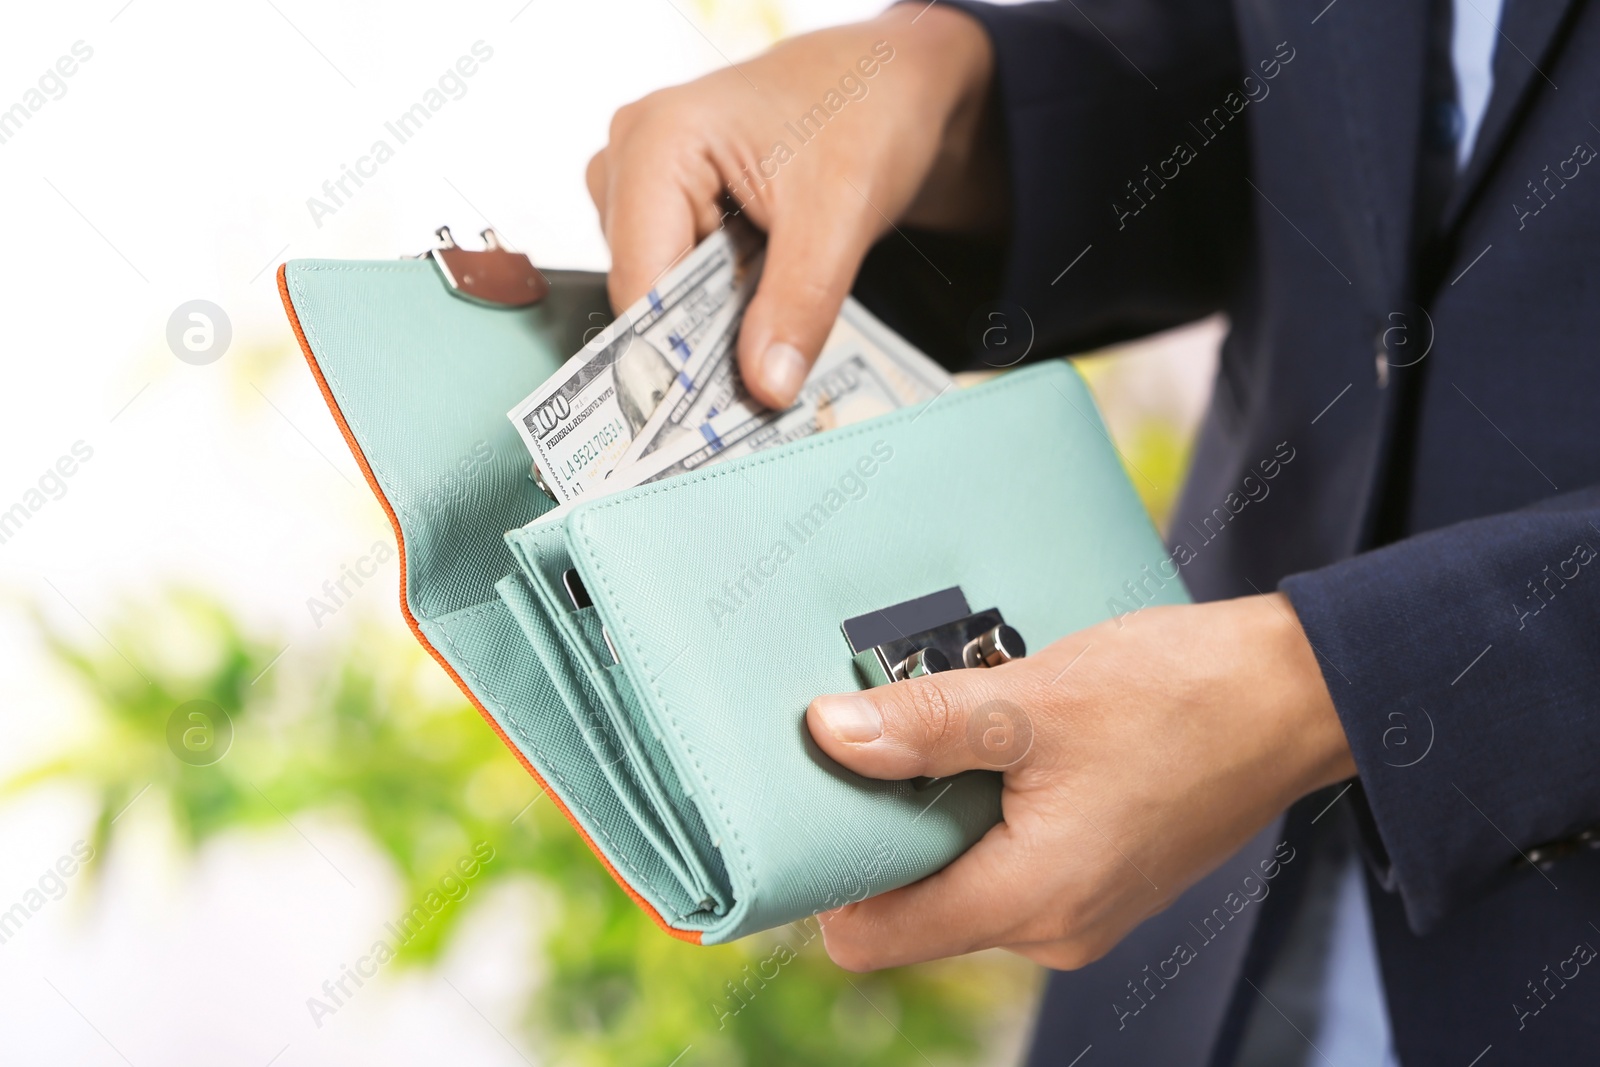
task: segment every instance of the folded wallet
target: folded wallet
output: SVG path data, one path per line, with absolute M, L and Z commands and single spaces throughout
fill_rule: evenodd
M 531 307 L 486 306 L 453 293 L 434 261 L 386 261 L 292 261 L 279 270 L 280 294 L 315 379 L 358 463 L 396 529 L 401 570 L 401 609 L 413 631 L 582 835 L 620 885 L 667 932 L 694 943 L 719 943 L 919 880 L 954 860 L 1001 818 L 999 773 L 979 770 L 931 782 L 866 780 L 833 762 L 811 742 L 803 716 L 811 698 L 869 684 L 843 623 L 944 596 L 956 588 L 976 609 L 994 608 L 1033 650 L 1111 615 L 1129 583 L 1167 558 L 1078 374 L 1061 360 L 1021 369 L 920 405 L 656 483 L 580 502 L 564 515 L 536 523 L 553 505 L 529 478 L 529 458 L 504 413 L 583 345 L 587 332 L 610 321 L 602 274 L 544 271 L 550 289 Z M 1153 592 L 1164 603 L 1186 599 L 1179 581 Z

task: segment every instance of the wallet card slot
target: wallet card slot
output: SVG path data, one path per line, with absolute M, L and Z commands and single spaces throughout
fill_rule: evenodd
M 693 898 L 695 910 L 725 910 L 732 905 L 726 874 L 697 809 L 679 783 L 678 773 L 657 739 L 652 757 L 640 730 L 648 720 L 640 715 L 637 698 L 631 715 L 606 669 L 616 665 L 607 645 L 598 611 L 594 607 L 574 608 L 564 575 L 572 566 L 559 530 L 551 529 L 541 535 L 530 531 L 507 539 L 546 620 L 566 639 L 566 651 L 585 678 L 584 689 L 592 724 L 604 724 L 606 740 L 619 749 L 623 758 L 640 793 L 639 802 L 649 806 L 671 847 L 672 858 Z M 558 679 L 558 684 L 572 690 L 571 679 Z
M 663 915 L 681 916 L 687 895 L 663 867 L 656 847 L 639 823 L 627 814 L 616 791 L 601 773 L 569 716 L 556 706 L 562 702 L 537 654 L 537 642 L 505 600 L 498 599 L 421 623 L 427 635 L 468 682 L 505 734 L 539 769 L 551 789 L 580 817 L 583 830 L 604 845 L 608 858 L 627 878 L 630 885 Z M 483 647 L 500 650 L 488 660 L 467 651 Z
M 701 900 L 702 908 L 720 917 L 727 914 L 734 902 L 729 880 L 718 845 L 705 824 L 696 805 L 677 774 L 671 770 L 671 760 L 658 732 L 649 729 L 639 736 L 645 759 L 655 771 L 655 778 L 666 792 L 669 809 L 680 814 L 691 847 L 691 853 L 706 876 L 707 895 Z M 603 669 L 602 675 L 624 707 L 630 722 L 648 722 L 641 702 L 625 668 L 618 664 L 612 664 Z
M 661 823 L 656 806 L 652 805 L 635 769 L 637 765 L 620 742 L 586 667 L 572 659 L 563 643 L 540 634 L 529 615 L 541 610 L 519 575 L 510 575 L 496 587 L 534 647 L 593 760 L 627 817 L 649 843 L 655 856 L 675 884 L 667 908 L 679 919 L 692 914 L 706 895 L 701 880 L 692 875 L 669 829 Z
M 682 785 L 658 736 L 653 735 L 625 673 L 610 656 L 598 611 L 593 606 L 557 614 L 557 628 L 566 633 L 597 697 L 596 720 L 604 722 L 676 848 L 676 854 L 688 868 L 694 888 L 697 910 L 725 908 L 731 903 L 726 878 L 698 812 Z

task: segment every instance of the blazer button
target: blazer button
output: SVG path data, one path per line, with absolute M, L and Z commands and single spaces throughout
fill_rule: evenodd
M 1591 826 L 1567 838 L 1530 847 L 1526 853 L 1526 860 L 1542 870 L 1547 870 L 1558 861 L 1585 850 L 1600 850 L 1600 826 Z
M 1387 388 L 1390 376 L 1389 372 L 1390 368 L 1385 341 L 1387 331 L 1381 328 L 1375 338 L 1375 364 L 1376 384 L 1379 391 Z

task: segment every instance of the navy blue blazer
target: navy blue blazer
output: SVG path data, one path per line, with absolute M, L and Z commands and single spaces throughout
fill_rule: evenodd
M 1012 202 L 1008 239 L 990 262 L 915 240 L 940 273 L 931 290 L 968 297 L 944 333 L 957 336 L 976 297 L 998 295 L 1032 321 L 1036 356 L 1077 351 L 1224 311 L 1231 321 L 1212 400 L 1170 538 L 1183 579 L 1199 600 L 1286 590 L 1315 648 L 1359 767 L 1359 784 L 1339 801 L 1364 829 L 1377 941 L 1397 1051 L 1406 1065 L 1483 1063 L 1600 1062 L 1600 851 L 1579 834 L 1600 822 L 1600 168 L 1600 11 L 1580 0 L 1509 0 L 1494 63 L 1495 89 L 1474 151 L 1444 209 L 1444 237 L 1428 255 L 1418 253 L 1412 223 L 1425 118 L 1426 3 L 1416 0 L 1080 0 L 1005 8 L 962 2 L 992 36 Z M 1090 1063 L 1155 1062 L 1129 1032 L 1173 1030 L 1180 1017 L 1128 1020 L 1129 991 L 1172 947 L 1141 932 L 1111 957 L 1075 975 L 1053 976 L 1034 1061 L 1065 1064 L 1093 1043 Z M 1226 1062 L 1252 997 L 1237 976 L 1247 965 L 1243 933 L 1213 967 L 1208 1004 L 1161 1048 L 1192 1062 Z M 1213 878 L 1168 912 L 1204 914 L 1251 863 Z M 999 288 L 984 288 L 984 266 L 998 268 Z M 917 335 L 916 324 L 888 309 L 897 326 Z

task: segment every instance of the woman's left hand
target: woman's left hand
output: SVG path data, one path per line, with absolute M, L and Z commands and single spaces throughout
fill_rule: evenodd
M 1054 968 L 1078 968 L 1102 956 L 1135 927 L 1218 866 L 1298 797 L 1356 774 L 1354 764 L 1318 663 L 1286 597 L 1271 594 L 1198 605 L 1149 607 L 1071 635 L 1030 656 L 996 668 L 952 671 L 852 694 L 818 697 L 807 710 L 809 732 L 827 754 L 856 773 L 885 780 L 948 775 L 971 769 L 1003 769 L 1003 820 L 949 867 L 917 883 L 839 909 L 823 917 L 826 949 L 838 965 L 860 972 L 1001 946 Z

